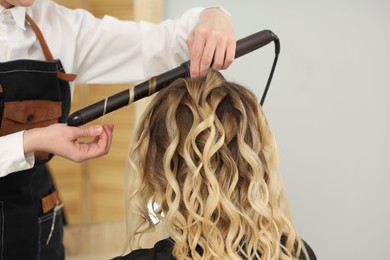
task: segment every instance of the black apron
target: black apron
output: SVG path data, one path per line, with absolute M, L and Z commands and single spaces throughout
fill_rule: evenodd
M 62 242 L 62 229 L 63 221 L 61 211 L 61 203 L 56 192 L 49 172 L 45 163 L 50 159 L 52 155 L 38 151 L 35 155 L 36 161 L 35 166 L 31 169 L 10 174 L 0 179 L 0 259 L 5 260 L 12 259 L 64 259 L 64 250 Z M 0 136 L 26 129 L 46 126 L 58 122 L 65 122 L 70 108 L 70 89 L 68 81 L 73 80 L 76 76 L 72 74 L 65 74 L 59 60 L 54 60 L 39 29 L 27 14 L 26 16 L 39 41 L 47 61 L 29 60 L 18 60 L 0 63 Z

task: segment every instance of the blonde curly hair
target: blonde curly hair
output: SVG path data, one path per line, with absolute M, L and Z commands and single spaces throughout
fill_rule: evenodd
M 290 214 L 284 189 L 278 170 L 277 146 L 264 114 L 255 95 L 244 87 L 228 81 L 217 71 L 209 70 L 207 75 L 193 79 L 179 79 L 158 93 L 144 113 L 137 128 L 134 143 L 129 150 L 128 171 L 128 214 L 129 243 L 131 250 L 138 247 L 136 236 L 152 230 L 157 223 L 150 218 L 150 211 L 161 221 L 165 222 L 170 236 L 175 242 L 172 254 L 179 259 L 297 259 L 302 252 L 306 254 L 303 242 L 296 233 Z

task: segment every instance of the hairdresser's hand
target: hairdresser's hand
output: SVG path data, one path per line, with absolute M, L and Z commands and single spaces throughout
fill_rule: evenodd
M 230 18 L 225 12 L 218 8 L 208 8 L 201 13 L 199 21 L 192 32 L 188 35 L 187 42 L 189 48 L 191 65 L 190 68 L 191 77 L 195 77 L 200 75 L 206 71 L 210 66 L 216 70 L 225 69 L 231 64 L 234 59 L 236 47 L 236 41 L 231 23 Z
M 113 125 L 78 127 L 71 127 L 64 124 L 54 124 L 47 127 L 32 129 L 25 132 L 23 140 L 25 154 L 32 152 L 39 151 L 48 152 L 76 162 L 80 162 L 105 155 L 108 153 L 112 141 Z M 82 142 L 77 138 L 94 138 L 89 142 Z

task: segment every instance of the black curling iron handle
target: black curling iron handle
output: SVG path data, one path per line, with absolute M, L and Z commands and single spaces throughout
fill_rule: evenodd
M 262 47 L 268 44 L 273 41 L 275 42 L 275 53 L 279 55 L 280 49 L 280 43 L 278 38 L 272 31 L 268 30 L 265 30 L 258 32 L 241 39 L 237 41 L 236 48 L 235 58 L 237 58 Z
M 173 69 L 152 78 L 133 87 L 134 92 L 132 96 L 129 89 L 125 90 L 98 102 L 84 108 L 73 113 L 68 117 L 67 122 L 68 126 L 80 126 L 111 112 L 152 94 L 160 90 L 171 83 L 178 78 L 186 78 L 190 77 L 189 71 L 190 69 L 190 61 L 186 61 L 179 66 Z M 248 36 L 237 41 L 236 48 L 235 59 L 262 47 L 273 41 L 275 42 L 275 51 L 278 55 L 280 49 L 279 45 L 279 41 L 276 35 L 271 30 L 264 30 Z

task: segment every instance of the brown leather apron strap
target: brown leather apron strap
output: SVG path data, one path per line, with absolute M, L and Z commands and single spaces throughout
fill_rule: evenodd
M 47 45 L 42 33 L 39 28 L 29 15 L 26 12 L 26 18 L 28 22 L 29 22 L 32 29 L 36 35 L 43 51 L 45 57 L 47 61 L 52 61 L 54 60 L 52 55 Z M 62 80 L 67 81 L 72 81 L 76 78 L 77 74 L 70 74 L 62 72 L 59 70 L 57 70 L 57 77 Z
M 57 74 L 57 78 L 62 80 L 70 82 L 70 81 L 74 81 L 77 75 L 75 74 L 71 74 L 62 72 L 59 70 L 57 70 L 56 73 Z

